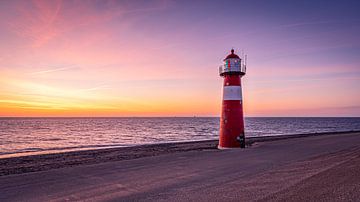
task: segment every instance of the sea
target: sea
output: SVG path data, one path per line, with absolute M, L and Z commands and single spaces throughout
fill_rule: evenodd
M 219 126 L 219 117 L 147 117 L 145 118 L 135 117 L 130 118 L 0 118 L 0 158 L 15 156 L 33 155 L 33 154 L 95 149 L 118 147 L 126 147 L 138 145 L 174 142 L 194 141 L 203 140 L 214 140 L 218 138 Z M 247 117 L 245 120 L 245 134 L 247 137 L 270 136 L 275 136 L 327 132 L 360 131 L 360 118 L 312 118 L 278 117 L 274 118 L 266 117 Z

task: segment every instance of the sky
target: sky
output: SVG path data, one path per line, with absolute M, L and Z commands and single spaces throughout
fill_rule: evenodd
M 360 116 L 360 1 L 317 1 L 311 0 L 295 1 L 270 0 L 228 1 L 224 0 L 202 1 L 189 0 L 177 1 L 172 0 L 84 1 L 60 0 L 36 1 L 1 0 L 0 5 L 0 116 L 219 116 L 221 108 L 222 80 L 218 73 L 218 68 L 232 47 L 238 55 L 245 52 L 248 58 L 247 73 L 242 79 L 243 98 L 245 116 Z

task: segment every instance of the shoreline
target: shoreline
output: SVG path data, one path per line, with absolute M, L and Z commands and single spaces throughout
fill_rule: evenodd
M 65 152 L 41 154 L 33 155 L 4 158 L 0 158 L 0 176 L 19 174 L 49 170 L 84 165 L 90 165 L 108 162 L 121 161 L 168 154 L 193 151 L 198 151 L 217 150 L 218 140 L 203 140 L 201 141 L 180 142 L 164 143 L 159 143 L 143 145 L 139 145 L 128 147 L 103 148 L 99 149 L 81 150 Z M 335 132 L 315 133 L 291 135 L 268 136 L 258 137 L 248 137 L 246 144 L 248 148 L 255 143 L 274 141 L 298 138 L 302 138 L 318 136 L 327 136 L 345 134 L 359 133 L 360 131 L 345 131 L 343 132 Z
M 102 146 L 102 145 L 91 147 L 81 146 L 83 147 L 72 147 L 60 149 L 55 149 L 55 148 L 36 151 L 13 152 L 5 153 L 0 153 L 0 160 L 2 159 L 15 158 L 31 156 L 45 155 L 54 154 L 59 154 L 73 152 L 95 151 L 100 150 L 109 149 L 113 149 L 128 148 L 159 145 L 168 144 L 196 143 L 199 143 L 211 141 L 218 141 L 218 139 L 202 139 L 198 140 L 189 141 L 191 140 L 179 141 L 161 142 L 151 143 L 128 145 L 120 145 L 122 144 L 116 145 L 117 144 L 111 145 L 106 145 Z M 350 130 L 346 131 L 324 132 L 307 133 L 291 134 L 280 135 L 258 136 L 254 136 L 246 137 L 247 141 L 253 142 L 255 141 L 257 142 L 272 141 L 280 139 L 294 138 L 311 136 L 318 135 L 329 135 L 334 134 L 353 133 L 360 132 L 360 130 Z M 248 143 L 247 144 L 249 147 Z

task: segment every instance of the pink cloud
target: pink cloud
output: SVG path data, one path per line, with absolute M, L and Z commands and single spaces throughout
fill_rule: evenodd
M 37 0 L 32 1 L 15 1 L 12 5 L 16 11 L 14 17 L 7 23 L 11 31 L 17 35 L 31 41 L 30 42 L 32 47 L 40 47 L 63 34 L 74 30 L 80 27 L 101 25 L 100 24 L 111 20 L 115 18 L 119 18 L 125 15 L 125 14 L 137 12 L 141 13 L 163 9 L 167 7 L 167 1 L 150 1 L 153 5 L 149 7 L 142 7 L 141 5 L 120 3 L 117 1 L 101 1 L 101 8 L 97 5 L 95 1 L 71 1 L 55 0 L 51 1 Z M 94 31 L 99 31 L 94 27 Z
M 55 37 L 58 33 L 58 29 L 57 25 L 60 11 L 62 6 L 62 1 L 58 0 L 53 1 L 40 1 L 24 2 L 14 5 L 16 7 L 17 13 L 19 17 L 15 18 L 13 21 L 7 22 L 13 32 L 20 36 L 31 40 L 33 46 L 36 47 L 40 46 L 44 44 L 51 39 Z

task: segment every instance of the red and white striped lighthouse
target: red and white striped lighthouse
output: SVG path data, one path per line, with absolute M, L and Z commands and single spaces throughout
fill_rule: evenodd
M 234 148 L 245 148 L 244 118 L 243 113 L 243 104 L 241 82 L 241 77 L 245 75 L 246 69 L 246 64 L 238 55 L 234 54 L 234 50 L 232 49 L 230 54 L 225 58 L 222 66 L 220 66 L 219 71 L 220 76 L 224 78 L 223 86 L 222 109 L 220 122 L 219 149 Z

